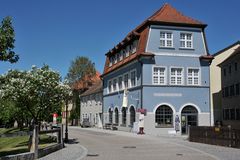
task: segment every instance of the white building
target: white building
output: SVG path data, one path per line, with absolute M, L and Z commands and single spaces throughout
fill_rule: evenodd
M 102 82 L 103 81 L 99 80 L 90 88 L 82 94 L 81 95 L 80 100 L 81 102 L 80 109 L 81 116 L 80 114 L 81 120 L 81 124 L 83 121 L 83 119 L 88 119 L 90 123 L 91 126 L 101 127 L 102 111 Z

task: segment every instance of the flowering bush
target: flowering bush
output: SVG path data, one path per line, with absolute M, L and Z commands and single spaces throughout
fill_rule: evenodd
M 34 66 L 28 71 L 10 70 L 5 74 L 0 77 L 0 88 L 1 92 L 0 93 L 2 98 L 10 100 L 17 104 L 16 106 L 23 109 L 23 111 L 28 111 L 36 123 L 40 120 L 44 119 L 57 110 L 61 109 L 61 105 L 65 99 L 71 94 L 71 90 L 69 86 L 62 83 L 61 78 L 59 73 L 52 70 L 47 66 L 43 66 L 42 68 L 38 68 Z

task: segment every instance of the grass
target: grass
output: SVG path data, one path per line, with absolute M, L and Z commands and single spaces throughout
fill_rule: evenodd
M 18 128 L 0 128 L 0 135 L 5 134 L 9 134 L 14 133 L 20 131 L 20 129 Z M 26 128 L 23 128 L 22 132 L 23 131 L 27 131 L 30 129 Z
M 0 157 L 3 156 L 9 155 L 22 153 L 27 152 L 29 152 L 28 148 L 28 144 L 29 136 L 21 136 L 17 137 L 8 137 L 0 138 Z M 51 145 L 56 143 L 57 142 L 53 140 L 47 135 L 40 135 L 39 148 L 44 148 Z

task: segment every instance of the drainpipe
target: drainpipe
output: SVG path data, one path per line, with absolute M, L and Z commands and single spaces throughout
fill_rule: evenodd
M 102 79 L 102 117 L 101 122 L 102 120 L 102 126 L 104 123 L 104 81 L 102 77 L 101 81 Z M 100 116 L 100 115 L 99 114 L 99 116 Z
M 140 59 L 139 57 L 138 60 L 138 61 L 141 65 L 141 85 L 140 83 L 141 87 L 141 91 L 140 98 L 141 96 L 140 100 L 141 98 L 141 103 L 140 107 L 142 110 L 143 106 L 143 63 Z

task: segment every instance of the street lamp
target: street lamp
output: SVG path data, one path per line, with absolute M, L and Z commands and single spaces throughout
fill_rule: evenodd
M 65 142 L 68 142 L 68 108 L 69 102 L 72 98 L 72 93 L 70 92 L 65 98 L 65 99 L 66 113 L 65 111 L 66 115 L 66 117 L 65 117 L 66 119 L 65 124 L 66 122 L 65 133 Z
M 81 96 L 79 92 L 79 108 L 80 106 L 79 111 L 78 115 L 79 113 L 78 117 L 79 115 L 79 122 L 78 122 L 80 126 L 81 122 Z M 76 107 L 77 107 L 77 106 L 76 105 Z
M 68 142 L 68 97 L 65 102 L 66 108 L 66 113 L 65 111 L 66 117 L 65 115 L 66 120 L 65 121 L 66 125 L 65 130 L 65 142 Z

